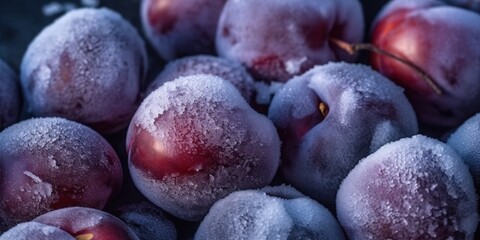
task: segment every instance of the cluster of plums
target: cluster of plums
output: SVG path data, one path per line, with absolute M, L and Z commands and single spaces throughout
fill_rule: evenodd
M 474 239 L 479 219 L 476 189 L 480 189 L 480 113 L 480 78 L 480 7 L 477 1 L 391 0 L 378 14 L 372 25 L 364 23 L 364 9 L 369 3 L 356 0 L 143 0 L 140 7 L 144 33 L 154 50 L 166 63 L 159 76 L 146 84 L 148 62 L 146 46 L 139 32 L 117 13 L 108 9 L 79 9 L 68 12 L 38 34 L 27 49 L 20 67 L 20 77 L 0 60 L 0 223 L 1 239 L 133 240 L 190 238 L 199 239 Z M 359 49 L 373 50 L 367 65 L 356 63 Z M 140 197 L 132 197 L 125 187 L 130 182 Z M 365 30 L 371 30 L 370 43 L 363 44 Z M 192 235 L 182 230 L 194 222 Z M 266 95 L 269 103 L 256 101 Z

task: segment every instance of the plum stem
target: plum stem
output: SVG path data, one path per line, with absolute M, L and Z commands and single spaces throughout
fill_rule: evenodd
M 329 110 L 328 109 L 327 105 L 325 103 L 321 102 L 319 105 L 319 109 L 321 113 L 324 118 L 327 116 Z
M 442 95 L 442 91 L 432 78 L 423 70 L 415 64 L 407 60 L 397 56 L 391 53 L 381 49 L 372 44 L 366 43 L 354 43 L 354 44 L 335 38 L 330 38 L 330 41 L 340 48 L 344 50 L 348 53 L 352 55 L 361 50 L 365 50 L 389 57 L 398 61 L 408 66 L 417 72 L 438 95 Z

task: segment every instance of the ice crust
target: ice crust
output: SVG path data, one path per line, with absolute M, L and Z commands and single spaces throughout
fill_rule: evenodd
M 416 134 L 418 130 L 416 118 L 412 108 L 405 96 L 402 89 L 367 66 L 344 63 L 330 63 L 326 65 L 316 67 L 304 74 L 289 81 L 275 96 L 270 107 L 268 116 L 273 121 L 282 137 L 283 145 L 281 169 L 287 181 L 295 187 L 321 203 L 330 207 L 334 205 L 336 192 L 342 180 L 359 161 L 386 143 Z M 304 124 L 320 113 L 319 102 L 325 102 L 329 109 L 328 113 L 323 120 L 310 126 Z M 292 136 L 291 132 L 303 127 L 310 127 L 303 136 Z
M 136 234 L 141 240 L 164 240 L 177 239 L 177 231 L 173 223 L 169 220 L 167 218 L 161 209 L 154 205 L 148 202 L 141 202 L 143 203 L 128 205 L 119 209 L 119 213 L 118 217 L 130 227 Z
M 18 119 L 20 112 L 21 105 L 19 81 L 16 75 L 10 67 L 0 59 L 0 131 L 6 127 L 14 123 Z
M 24 222 L 26 223 L 21 223 L 12 228 L 0 236 L 0 240 L 76 240 L 71 235 L 61 229 L 57 227 L 47 225 L 35 222 Z
M 89 128 L 75 122 L 59 118 L 37 118 L 24 121 L 11 126 L 0 133 L 0 160 L 3 172 L 3 179 L 1 190 L 2 198 L 0 202 L 0 223 L 9 226 L 13 225 L 21 221 L 26 221 L 43 213 L 53 210 L 53 205 L 60 200 L 66 186 L 74 186 L 76 189 L 68 189 L 68 198 L 77 199 L 88 206 L 99 208 L 103 208 L 112 193 L 111 187 L 115 186 L 119 187 L 122 172 L 120 162 L 114 150 L 105 139 Z M 89 179 L 102 180 L 93 184 Z M 29 170 L 22 170 L 28 165 Z
M 283 185 L 260 190 L 247 190 L 235 192 L 220 200 L 214 204 L 209 213 L 202 222 L 195 236 L 194 240 L 213 239 L 255 239 L 264 240 L 269 239 L 288 240 L 286 239 L 338 240 L 345 239 L 342 229 L 332 214 L 324 207 L 318 203 L 302 194 L 293 188 L 288 186 Z
M 254 111 L 231 83 L 218 77 L 210 75 L 195 75 L 181 78 L 166 83 L 148 96 L 141 105 L 134 117 L 129 129 L 127 146 L 135 146 L 135 135 L 147 133 L 154 138 L 163 155 L 170 157 L 187 156 L 195 160 L 210 152 L 215 153 L 211 159 L 203 160 L 186 174 L 171 172 L 160 179 L 135 166 L 135 161 L 157 161 L 154 157 L 144 156 L 140 159 L 130 159 L 129 166 L 132 177 L 136 185 L 147 198 L 168 212 L 180 218 L 191 220 L 200 220 L 215 201 L 236 190 L 263 187 L 271 181 L 279 165 L 280 143 L 274 126 L 268 118 Z M 180 160 L 172 158 L 172 162 Z
M 361 5 L 358 0 L 334 0 L 324 1 L 320 4 L 314 0 L 297 0 L 293 1 L 275 0 L 267 1 L 245 0 L 231 0 L 226 3 L 220 18 L 216 36 L 216 45 L 219 56 L 238 61 L 245 65 L 253 73 L 254 77 L 264 80 L 278 81 L 285 82 L 293 76 L 301 74 L 315 65 L 337 60 L 352 61 L 353 57 L 332 48 L 327 39 L 335 29 L 342 29 L 333 36 L 349 42 L 360 42 L 363 37 L 363 17 Z M 308 33 L 313 30 L 314 28 L 316 33 Z
M 405 138 L 384 146 L 374 153 L 362 160 L 349 174 L 342 184 L 337 196 L 337 217 L 350 239 L 473 239 L 478 222 L 477 203 L 477 197 L 471 176 L 466 166 L 456 152 L 447 145 L 439 141 L 420 135 L 409 138 Z
M 99 128 L 107 128 L 106 132 L 114 131 L 127 124 L 137 105 L 140 85 L 147 67 L 146 51 L 143 41 L 135 29 L 118 14 L 106 8 L 96 9 L 85 8 L 70 11 L 45 28 L 32 42 L 28 48 L 21 65 L 21 81 L 27 102 L 28 109 L 34 116 L 61 116 Z
M 480 185 L 480 114 L 476 114 L 460 126 L 455 131 L 448 139 L 447 144 L 457 151 L 464 161 L 469 168 L 470 173 L 472 174 L 475 186 L 479 189 Z
M 186 57 L 170 62 L 167 65 L 161 73 L 149 86 L 147 90 L 147 95 L 165 83 L 165 82 L 172 81 L 180 77 L 202 74 L 218 76 L 232 83 L 240 92 L 247 101 L 251 100 L 253 92 L 254 84 L 252 77 L 248 74 L 243 66 L 236 62 L 217 57 L 205 55 L 196 55 L 198 56 Z

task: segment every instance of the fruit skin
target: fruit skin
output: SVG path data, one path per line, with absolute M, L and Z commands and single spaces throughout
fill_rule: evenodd
M 283 185 L 281 186 L 267 187 L 259 190 L 251 190 L 237 191 L 218 201 L 213 205 L 208 214 L 201 223 L 195 236 L 194 240 L 213 239 L 277 239 L 281 240 L 294 239 L 316 239 L 321 240 L 334 239 L 341 240 L 345 239 L 343 231 L 335 217 L 323 206 L 317 202 L 297 191 L 292 187 Z
M 32 221 L 58 227 L 80 240 L 82 239 L 95 240 L 140 240 L 130 228 L 123 222 L 121 220 L 110 214 L 96 209 L 81 207 L 70 207 L 49 212 L 37 217 Z M 81 238 L 82 235 L 85 238 Z
M 0 240 L 60 240 L 77 240 L 66 232 L 59 228 L 35 222 L 25 222 L 19 224 L 5 232 L 0 236 Z
M 433 90 L 417 72 L 403 64 L 384 56 L 373 54 L 371 60 L 372 66 L 393 81 L 405 88 L 406 94 L 413 106 L 420 122 L 428 127 L 450 129 L 457 126 L 474 114 L 480 111 L 480 51 L 480 24 L 480 15 L 473 12 L 447 5 L 439 1 L 431 0 L 422 1 L 404 0 L 396 0 L 389 3 L 381 12 L 374 23 L 371 38 L 373 44 L 382 49 L 414 63 L 428 74 L 442 90 L 442 95 L 437 94 Z
M 132 178 L 136 186 L 150 201 L 176 217 L 190 221 L 197 221 L 203 218 L 215 201 L 237 190 L 263 187 L 269 184 L 278 168 L 280 155 L 280 141 L 274 126 L 269 119 L 253 110 L 232 84 L 218 77 L 207 75 L 193 75 L 168 82 L 150 94 L 141 105 L 130 125 L 126 141 L 129 158 L 129 167 Z
M 363 13 L 360 3 L 356 0 L 329 0 L 320 2 L 315 0 L 295 0 L 291 1 L 275 0 L 265 0 L 260 2 L 255 0 L 234 0 L 227 1 L 220 17 L 216 37 L 216 45 L 219 56 L 241 62 L 257 80 L 285 82 L 296 75 L 300 75 L 314 66 L 332 61 L 353 61 L 354 57 L 330 43 L 330 38 L 338 38 L 350 42 L 361 42 L 363 38 L 364 24 Z
M 341 182 L 359 161 L 386 143 L 418 133 L 417 120 L 410 104 L 403 93 L 402 89 L 367 66 L 344 63 L 331 63 L 316 67 L 304 74 L 292 79 L 274 96 L 268 115 L 278 129 L 282 142 L 282 164 L 280 169 L 287 183 L 331 209 L 334 207 L 336 194 Z M 320 103 L 324 103 L 328 109 L 325 117 L 319 107 Z
M 35 117 L 62 117 L 85 124 L 102 133 L 112 133 L 126 127 L 138 105 L 140 97 L 139 90 L 145 74 L 147 65 L 146 50 L 142 39 L 134 27 L 117 13 L 109 9 L 79 9 L 70 11 L 42 30 L 30 44 L 23 58 L 21 65 L 21 85 L 26 98 L 27 111 Z
M 476 0 L 442 0 L 445 2 L 451 4 L 468 9 L 475 11 L 479 13 L 480 13 L 480 1 Z
M 474 239 L 474 232 L 478 225 L 477 198 L 471 175 L 459 155 L 447 145 L 437 140 L 420 135 L 414 137 L 402 139 L 384 146 L 361 161 L 349 174 L 342 183 L 338 193 L 336 203 L 338 220 L 350 239 Z
M 215 34 L 217 27 L 218 18 L 226 0 L 143 0 L 141 6 L 141 17 L 143 29 L 149 42 L 152 44 L 158 54 L 165 60 L 169 61 L 181 57 L 200 54 L 215 54 Z
M 19 117 L 21 108 L 21 96 L 19 83 L 18 78 L 11 68 L 5 63 L 0 59 L 0 131 L 17 121 Z
M 254 81 L 250 75 L 246 71 L 244 67 L 238 63 L 233 61 L 218 57 L 206 55 L 198 55 L 194 56 L 186 57 L 169 62 L 155 80 L 148 85 L 145 96 L 155 90 L 166 82 L 175 80 L 177 78 L 192 75 L 196 75 L 201 74 L 218 76 L 232 83 L 240 92 L 247 102 L 251 102 L 254 89 Z
M 72 206 L 83 206 L 102 209 L 107 203 L 120 189 L 122 182 L 122 170 L 120 161 L 114 150 L 105 139 L 88 127 L 75 122 L 59 118 L 37 118 L 20 122 L 11 126 L 0 133 L 0 175 L 2 179 L 0 185 L 0 228 L 5 229 L 21 222 L 28 221 L 39 215 L 52 210 Z

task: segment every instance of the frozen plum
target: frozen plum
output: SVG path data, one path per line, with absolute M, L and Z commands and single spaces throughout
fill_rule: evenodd
M 351 61 L 355 59 L 329 42 L 333 38 L 353 42 L 358 42 L 363 40 L 364 22 L 362 10 L 359 0 L 329 0 L 325 1 L 311 0 L 293 0 L 289 1 L 279 0 L 232 0 L 227 2 L 220 17 L 216 38 L 217 51 L 220 56 L 238 61 L 245 65 L 254 77 L 261 80 L 285 82 L 293 76 L 301 74 L 316 65 L 338 60 Z
M 141 17 L 143 28 L 147 38 L 161 57 L 166 60 L 172 60 L 181 57 L 200 54 L 215 54 L 215 34 L 219 17 L 226 0 L 143 0 L 141 8 Z
M 180 77 L 201 74 L 218 76 L 232 83 L 240 92 L 245 99 L 250 102 L 252 97 L 254 86 L 254 82 L 251 76 L 247 72 L 243 66 L 238 63 L 232 61 L 217 57 L 205 55 L 199 55 L 197 56 L 187 57 L 168 63 L 167 65 L 160 75 L 150 84 L 147 90 L 147 95 L 166 82 L 175 80 L 175 79 Z
M 467 167 L 457 153 L 447 145 L 439 141 L 420 135 L 410 138 L 406 138 L 384 146 L 374 153 L 361 161 L 349 174 L 340 187 L 337 198 L 337 217 L 350 239 L 474 239 L 473 235 L 478 224 L 477 199 L 472 179 Z
M 35 222 L 24 222 L 26 223 L 21 223 L 10 229 L 6 232 L 1 235 L 0 240 L 60 240 L 77 240 L 66 232 L 59 228 L 44 224 Z
M 121 207 L 121 208 L 115 211 L 115 215 L 118 217 L 132 229 L 141 240 L 164 240 L 177 239 L 177 232 L 174 225 L 166 216 L 160 208 L 148 202 L 142 202 Z
M 469 170 L 473 177 L 475 186 L 477 190 L 480 190 L 480 113 L 479 113 L 469 119 L 458 128 L 448 139 L 447 144 L 456 150 L 469 168 Z
M 35 116 L 53 116 L 62 117 L 83 123 L 103 133 L 108 133 L 116 131 L 127 126 L 139 102 L 139 89 L 144 77 L 147 65 L 146 52 L 143 41 L 135 29 L 118 14 L 108 9 L 80 9 L 69 12 L 47 27 L 33 40 L 24 56 L 21 66 L 21 82 L 28 106 L 28 111 Z
M 21 107 L 21 102 L 19 82 L 17 77 L 13 71 L 7 64 L 0 60 L 0 131 L 6 127 L 14 123 L 18 118 L 20 113 Z
M 359 161 L 385 144 L 418 133 L 417 121 L 412 107 L 403 93 L 402 89 L 367 66 L 344 63 L 330 63 L 322 66 L 318 66 L 301 76 L 293 78 L 275 95 L 269 110 L 269 118 L 273 121 L 277 128 L 282 141 L 282 161 L 281 170 L 287 182 L 306 194 L 328 207 L 333 207 L 336 194 L 342 180 Z
M 442 1 L 461 7 L 473 10 L 480 13 L 480 1 L 476 0 L 442 0 Z
M 127 136 L 127 148 L 129 155 L 129 168 L 134 182 L 139 189 L 150 201 L 175 216 L 185 220 L 194 221 L 201 220 L 215 201 L 236 190 L 264 187 L 273 179 L 279 164 L 280 152 L 280 141 L 274 126 L 270 120 L 252 109 L 231 82 L 212 75 L 195 75 L 179 78 L 174 81 L 168 82 L 150 94 L 143 102 L 131 122 Z
M 78 240 L 140 240 L 130 228 L 123 222 L 121 220 L 110 214 L 96 209 L 81 207 L 69 207 L 49 212 L 37 217 L 32 221 L 53 226 L 58 227 L 72 235 Z
M 109 200 L 119 191 L 122 181 L 122 170 L 120 161 L 114 150 L 104 138 L 86 126 L 68 120 L 57 118 L 38 118 L 24 121 L 11 126 L 0 133 L 0 165 L 2 180 L 0 184 L 0 224 L 1 228 L 10 227 L 22 221 L 28 221 L 39 215 L 52 210 L 70 206 L 84 206 L 102 209 Z
M 305 196 L 293 188 L 286 186 L 277 186 L 275 187 L 270 187 L 260 190 L 246 190 L 233 193 L 215 203 L 207 215 L 202 222 L 195 236 L 195 240 L 222 239 L 276 239 L 280 240 L 285 239 L 338 240 L 345 239 L 342 228 L 334 217 L 327 209 L 317 202 Z
M 372 55 L 372 66 L 393 81 L 405 88 L 405 93 L 414 107 L 420 124 L 432 128 L 439 128 L 438 132 L 447 131 L 458 126 L 480 110 L 480 15 L 475 12 L 447 5 L 441 1 L 433 0 L 396 0 L 390 2 L 377 17 L 372 32 L 372 43 L 376 46 L 414 64 L 423 70 L 436 84 L 440 92 L 435 91 L 416 70 L 390 57 L 376 54 Z

